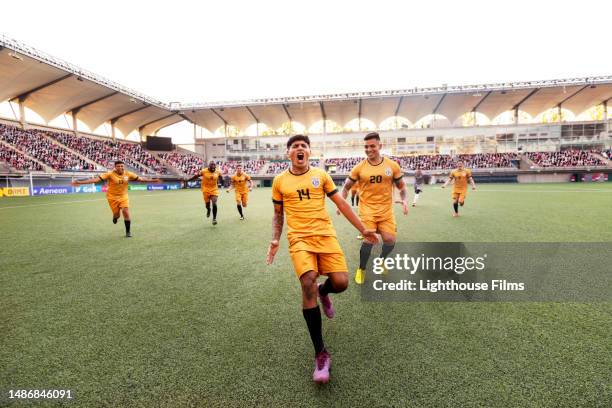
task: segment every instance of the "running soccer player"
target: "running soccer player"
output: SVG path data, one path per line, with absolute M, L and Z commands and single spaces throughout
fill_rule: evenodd
M 209 218 L 211 214 L 211 201 L 212 203 L 212 213 L 213 217 L 212 222 L 213 226 L 217 224 L 217 199 L 219 195 L 218 185 L 218 181 L 221 176 L 221 172 L 216 169 L 216 163 L 211 160 L 207 168 L 202 169 L 199 173 L 185 181 L 192 181 L 201 177 L 201 187 L 206 208 L 206 217 Z
M 415 207 L 418 200 L 421 192 L 423 191 L 424 179 L 424 175 L 421 170 L 420 167 L 417 167 L 414 177 L 415 178 L 414 183 L 414 190 L 415 194 L 413 198 L 412 207 Z
M 236 173 L 231 177 L 231 182 L 230 187 L 226 190 L 228 194 L 233 187 L 235 191 L 235 197 L 237 205 L 237 209 L 240 215 L 240 220 L 244 220 L 243 209 L 247 207 L 248 199 L 248 193 L 252 190 L 253 184 L 251 177 L 247 174 L 243 172 L 242 165 L 237 165 L 236 169 Z
M 122 214 L 123 214 L 126 236 L 127 238 L 131 237 L 131 219 L 129 211 L 129 204 L 128 189 L 129 181 L 150 182 L 160 182 L 160 179 L 153 179 L 141 177 L 135 174 L 125 170 L 124 162 L 120 160 L 115 161 L 113 170 L 102 174 L 96 177 L 84 180 L 75 180 L 70 183 L 74 186 L 79 185 L 96 183 L 102 181 L 107 181 L 107 189 L 106 196 L 113 215 L 112 221 L 115 225 Z
M 453 190 L 451 195 L 453 203 L 453 217 L 459 217 L 459 205 L 464 206 L 467 190 L 468 180 L 472 187 L 472 191 L 476 189 L 471 170 L 464 168 L 464 164 L 462 160 L 457 163 L 457 168 L 452 171 L 451 172 L 448 179 L 442 186 L 443 189 L 449 184 L 451 180 L 454 180 Z
M 381 156 L 380 150 L 382 146 L 379 134 L 374 131 L 365 135 L 365 151 L 367 158 L 356 165 L 345 182 L 341 195 L 346 198 L 353 184 L 359 181 L 360 187 L 359 217 L 366 228 L 375 230 L 381 235 L 383 242 L 380 258 L 385 258 L 391 253 L 395 245 L 397 231 L 393 207 L 393 186 L 395 185 L 399 192 L 404 215 L 408 215 L 407 190 L 403 178 L 402 171 L 398 163 L 386 157 Z M 365 280 L 365 271 L 373 246 L 371 242 L 364 241 L 360 249 L 360 257 L 359 266 L 355 275 L 355 282 L 362 285 Z
M 367 230 L 345 200 L 339 195 L 332 179 L 323 169 L 309 166 L 310 148 L 310 139 L 302 134 L 290 137 L 287 143 L 287 155 L 291 162 L 290 167 L 274 178 L 272 189 L 272 198 L 274 206 L 273 233 L 267 253 L 267 263 L 271 265 L 278 250 L 285 214 L 287 219 L 289 250 L 295 272 L 301 283 L 303 314 L 315 352 L 315 367 L 312 380 L 318 383 L 328 383 L 330 376 L 329 372 L 331 359 L 323 341 L 321 315 L 317 299 L 321 301 L 325 315 L 331 319 L 335 313 L 329 293 L 341 293 L 348 287 L 348 270 L 343 252 L 337 240 L 335 230 L 325 206 L 326 195 L 335 203 L 338 209 L 354 227 L 358 229 L 366 239 L 373 243 L 377 243 L 377 236 L 373 230 Z M 327 275 L 325 282 L 317 285 L 318 275 Z

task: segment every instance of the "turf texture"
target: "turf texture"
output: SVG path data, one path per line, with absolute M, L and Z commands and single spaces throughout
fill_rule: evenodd
M 105 198 L 100 194 L 0 199 L 0 393 L 0 406 L 138 407 L 243 406 L 317 407 L 321 406 L 484 407 L 611 407 L 612 303 L 375 303 L 362 301 L 356 285 L 334 298 L 337 315 L 332 321 L 323 320 L 324 337 L 332 358 L 332 381 L 323 387 L 312 384 L 313 354 L 301 312 L 299 284 L 293 273 L 284 237 L 275 264 L 266 267 L 265 256 L 271 230 L 272 207 L 269 188 L 252 192 L 244 221 L 239 221 L 232 194 L 220 196 L 218 225 L 213 227 L 205 215 L 200 191 L 130 193 L 133 238 L 124 239 L 122 219 L 114 226 Z M 417 205 L 406 218 L 396 210 L 400 241 L 550 242 L 612 242 L 612 184 L 484 184 L 470 193 L 458 219 L 451 217 L 450 191 L 432 187 L 426 189 Z M 332 202 L 327 203 L 352 272 L 357 265 L 359 244 L 356 231 L 334 211 Z M 76 395 L 73 401 L 16 401 L 7 399 L 9 389 L 70 389 Z

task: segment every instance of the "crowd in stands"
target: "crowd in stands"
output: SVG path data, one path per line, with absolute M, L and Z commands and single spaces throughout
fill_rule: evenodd
M 404 171 L 419 168 L 423 170 L 428 170 L 451 169 L 456 167 L 456 162 L 451 155 L 423 155 L 419 156 L 391 157 L 396 160 Z M 465 167 L 471 167 L 466 162 Z
M 271 161 L 266 171 L 267 175 L 275 174 L 279 174 L 285 170 L 289 168 L 289 161 Z M 310 167 L 319 167 L 320 163 L 319 159 L 310 160 Z
M 105 168 L 112 168 L 115 160 L 122 160 L 128 168 L 142 174 L 168 174 L 167 170 L 158 160 L 145 150 L 139 144 L 117 141 L 96 139 L 84 136 L 79 136 L 63 133 L 51 133 L 48 135 L 64 145 L 96 162 Z
M 562 167 L 585 166 L 604 166 L 607 164 L 598 156 L 600 152 L 592 150 L 586 150 L 568 149 L 560 152 L 530 152 L 526 153 L 528 158 L 540 167 Z
M 13 149 L 9 148 L 2 144 L 0 144 L 0 161 L 7 163 L 10 167 L 16 170 L 25 171 L 42 171 L 44 167 L 37 162 L 30 159 L 21 153 Z
M 220 169 L 223 174 L 234 174 L 236 170 L 237 165 L 240 164 L 243 166 L 243 171 L 248 174 L 253 175 L 258 174 L 266 162 L 265 160 L 249 160 L 247 161 L 233 161 L 221 162 L 218 164 Z
M 23 130 L 17 127 L 0 124 L 0 139 L 10 144 L 30 156 L 44 163 L 53 169 L 59 171 L 70 171 L 95 170 L 95 166 L 61 146 L 53 142 L 45 136 L 55 135 L 55 133 L 33 129 Z
M 130 170 L 143 174 L 171 174 L 166 166 L 173 168 L 184 176 L 193 175 L 207 165 L 201 157 L 196 155 L 177 151 L 166 153 L 158 153 L 159 159 L 145 149 L 140 144 L 121 141 L 114 141 L 60 132 L 45 131 L 37 129 L 23 130 L 15 126 L 0 124 L 0 139 L 16 149 L 16 151 L 0 143 L 0 159 L 16 170 L 30 170 L 43 171 L 43 166 L 28 157 L 32 157 L 58 171 L 99 171 L 112 167 L 115 160 L 122 160 Z M 463 161 L 466 168 L 479 169 L 512 168 L 521 157 L 516 153 L 489 153 L 487 154 L 429 155 L 390 157 L 398 162 L 404 171 L 409 171 L 419 168 L 423 170 L 448 170 L 456 167 L 459 160 Z M 603 166 L 607 165 L 605 158 L 612 161 L 612 149 L 602 150 L 588 150 L 569 149 L 558 152 L 528 152 L 524 153 L 537 167 Z M 265 175 L 279 174 L 290 166 L 288 161 L 247 160 L 249 161 L 224 161 L 217 164 L 223 175 L 234 174 L 238 164 L 242 164 L 245 172 L 257 176 L 268 163 Z M 329 158 L 325 160 L 326 166 L 335 165 L 337 174 L 347 174 L 363 157 Z M 309 161 L 311 166 L 319 167 L 321 162 L 317 159 Z M 84 157 L 95 162 L 97 166 L 82 158 Z
M 513 160 L 519 160 L 518 155 L 514 153 L 496 153 L 494 154 L 463 154 L 454 156 L 446 155 L 393 156 L 390 158 L 397 161 L 404 170 L 413 170 L 417 168 L 424 170 L 428 170 L 451 169 L 456 167 L 458 161 L 463 161 L 466 168 L 509 168 L 514 167 Z M 364 159 L 360 157 L 358 158 L 330 158 L 325 161 L 326 165 L 336 165 L 336 173 L 345 174 L 349 173 L 354 166 Z
M 336 173 L 344 174 L 348 174 L 354 166 L 364 159 L 363 157 L 355 157 L 351 158 L 330 158 L 325 160 L 326 166 L 335 165 L 336 167 Z
M 158 159 L 146 150 L 139 144 L 133 143 L 118 142 L 114 144 L 119 151 L 119 154 L 123 157 L 127 157 L 131 158 L 153 170 L 153 173 L 158 174 L 169 174 L 168 170 L 164 166 Z M 112 145 L 112 142 L 107 142 Z
M 205 166 L 202 158 L 191 154 L 184 153 L 180 153 L 176 151 L 171 153 L 158 153 L 158 156 L 163 160 L 169 165 L 173 167 L 179 172 L 185 175 L 194 175 L 199 170 Z
M 208 165 L 201 157 L 187 153 L 171 152 L 173 153 L 158 153 L 159 157 L 164 160 L 167 164 L 171 166 L 184 175 L 194 175 L 200 170 Z M 234 174 L 239 163 L 243 166 L 243 171 L 251 175 L 258 174 L 267 161 L 264 160 L 249 160 L 245 161 L 226 161 L 218 162 L 217 165 L 223 175 Z

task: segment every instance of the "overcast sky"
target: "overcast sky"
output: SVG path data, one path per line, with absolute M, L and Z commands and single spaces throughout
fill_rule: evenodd
M 19 1 L 3 2 L 0 32 L 122 84 L 164 101 L 196 102 L 386 89 L 508 81 L 608 75 L 612 73 L 612 34 L 611 30 L 612 1 L 417 1 L 270 1 L 266 0 L 197 2 L 177 0 L 161 2 L 145 1 Z

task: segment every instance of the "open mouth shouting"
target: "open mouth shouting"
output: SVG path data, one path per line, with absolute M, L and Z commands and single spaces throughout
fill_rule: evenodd
M 296 155 L 297 160 L 300 165 L 306 164 L 305 163 L 305 153 L 303 152 L 298 152 Z

